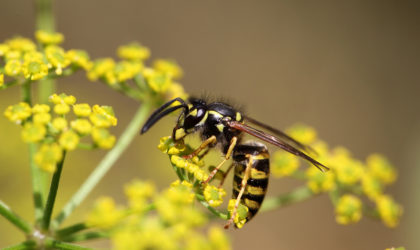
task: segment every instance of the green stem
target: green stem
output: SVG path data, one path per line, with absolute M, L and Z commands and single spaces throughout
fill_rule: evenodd
M 17 227 L 24 232 L 28 234 L 31 233 L 32 230 L 29 224 L 17 215 L 4 203 L 0 200 L 0 214 Z
M 47 238 L 44 243 L 47 248 L 55 249 L 68 250 L 78 250 L 87 249 L 91 249 L 93 248 L 88 248 L 72 244 L 55 240 L 50 238 Z
M 66 151 L 64 151 L 63 154 L 61 161 L 57 164 L 57 168 L 53 175 L 50 187 L 50 189 L 45 209 L 43 215 L 41 228 L 45 231 L 48 231 L 50 223 L 52 213 L 57 193 L 61 175 L 62 170 L 64 161 L 65 159 Z
M 16 245 L 11 246 L 3 248 L 2 250 L 23 250 L 34 249 L 36 247 L 36 243 L 34 241 L 30 240 L 23 242 Z
M 287 205 L 288 205 L 300 202 L 308 199 L 314 196 L 315 195 L 308 187 L 304 186 L 296 189 L 288 193 L 273 198 L 269 198 L 265 200 L 261 208 L 261 211 L 268 211 L 283 207 Z
M 82 233 L 74 235 L 72 235 L 63 239 L 67 242 L 77 242 L 89 240 L 93 239 L 104 238 L 108 238 L 109 236 L 109 234 L 104 232 L 85 232 L 87 233 Z
M 77 232 L 79 232 L 85 230 L 89 228 L 85 223 L 78 223 L 61 229 L 57 231 L 56 230 L 56 234 L 58 238 L 62 238 L 68 236 Z
M 31 82 L 32 81 L 28 80 L 24 82 L 22 86 L 22 101 L 30 105 L 32 105 L 31 88 Z
M 36 10 L 36 30 L 42 30 L 50 32 L 55 32 L 55 22 L 53 10 L 53 0 L 35 0 Z M 39 84 L 39 103 L 47 103 L 49 96 L 55 92 L 55 81 L 52 79 L 46 78 L 41 80 Z
M 37 148 L 36 144 L 30 142 L 29 147 L 29 160 L 32 178 L 32 184 L 33 196 L 35 211 L 35 220 L 37 224 L 41 222 L 43 214 L 45 197 L 44 186 L 45 177 L 41 170 L 35 163 L 34 158 Z
M 134 138 L 139 132 L 141 126 L 145 120 L 150 110 L 150 104 L 146 103 L 139 108 L 134 117 L 121 136 L 112 150 L 108 152 L 106 156 L 102 160 L 76 193 L 73 196 L 60 213 L 52 222 L 54 227 L 56 227 L 64 221 L 71 213 L 87 196 L 99 182 L 125 150 Z
M 196 199 L 205 207 L 211 212 L 220 218 L 224 220 L 227 220 L 229 218 L 227 213 L 223 213 L 212 207 L 208 204 L 203 195 L 199 194 L 196 194 Z

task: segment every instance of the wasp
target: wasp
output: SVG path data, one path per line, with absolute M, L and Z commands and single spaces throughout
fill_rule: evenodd
M 235 218 L 239 204 L 245 205 L 248 209 L 247 222 L 257 213 L 263 202 L 267 189 L 270 170 L 269 161 L 269 152 L 263 143 L 254 141 L 242 142 L 244 133 L 248 134 L 268 143 L 276 146 L 307 161 L 322 171 L 326 171 L 330 169 L 303 152 L 314 151 L 309 147 L 299 142 L 281 131 L 245 115 L 228 104 L 221 102 L 215 102 L 207 103 L 204 99 L 191 98 L 186 101 L 180 98 L 176 98 L 164 104 L 152 113 L 141 130 L 141 135 L 147 131 L 163 117 L 177 110 L 182 109 L 172 133 L 172 139 L 176 142 L 182 141 L 188 134 L 199 133 L 202 140 L 201 145 L 185 158 L 191 158 L 197 155 L 203 150 L 219 146 L 224 156 L 223 160 L 213 169 L 208 178 L 203 184 L 208 183 L 215 175 L 228 159 L 232 158 L 233 163 L 226 172 L 224 176 L 234 167 L 233 190 L 232 197 L 236 200 L 234 209 L 225 227 L 228 228 Z M 265 132 L 248 124 L 252 124 L 268 132 Z

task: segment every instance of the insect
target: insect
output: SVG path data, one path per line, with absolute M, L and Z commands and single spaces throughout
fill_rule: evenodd
M 322 171 L 330 169 L 303 152 L 313 150 L 297 141 L 283 132 L 247 116 L 236 110 L 229 105 L 221 102 L 208 103 L 202 99 L 190 98 L 187 102 L 180 98 L 175 98 L 154 111 L 141 130 L 141 135 L 147 131 L 158 121 L 163 117 L 179 109 L 183 109 L 172 132 L 172 138 L 175 142 L 180 141 L 189 134 L 197 133 L 201 135 L 202 142 L 200 146 L 184 158 L 191 158 L 199 154 L 202 150 L 220 146 L 225 158 L 213 170 L 204 184 L 208 183 L 228 159 L 233 158 L 233 163 L 226 172 L 225 176 L 234 166 L 233 191 L 233 198 L 236 199 L 234 209 L 225 227 L 228 228 L 235 218 L 239 204 L 244 204 L 248 209 L 247 222 L 257 213 L 264 199 L 267 189 L 269 174 L 269 154 L 267 148 L 263 143 L 254 141 L 242 142 L 243 133 L 246 133 L 304 159 Z M 266 133 L 247 124 L 253 124 L 271 133 Z M 176 102 L 181 103 L 171 107 Z

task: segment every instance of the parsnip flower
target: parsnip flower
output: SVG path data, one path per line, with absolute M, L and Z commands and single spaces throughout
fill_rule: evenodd
M 59 139 L 59 143 L 62 148 L 69 151 L 76 149 L 80 139 L 78 135 L 73 131 L 71 130 L 69 130 L 62 133 Z
M 183 76 L 183 72 L 182 69 L 175 61 L 171 60 L 170 60 L 159 59 L 154 62 L 153 67 L 156 71 L 160 71 L 161 72 L 169 75 L 174 79 L 178 79 L 182 77 Z
M 22 135 L 22 140 L 27 143 L 38 142 L 44 138 L 46 133 L 46 129 L 44 124 L 34 123 L 28 122 L 23 126 Z
M 67 129 L 68 124 L 66 119 L 62 117 L 58 117 L 54 118 L 52 122 L 52 126 L 58 131 L 63 131 Z
M 47 76 L 48 72 L 48 66 L 42 60 L 36 59 L 25 60 L 22 67 L 22 71 L 24 75 L 24 77 L 33 81 L 39 80 Z
M 22 102 L 21 102 L 18 104 L 10 106 L 6 109 L 4 113 L 5 117 L 9 119 L 9 120 L 18 124 L 20 124 L 25 120 L 31 116 L 32 112 L 30 105 L 26 103 Z
M 88 117 L 91 113 L 92 112 L 91 108 L 89 104 L 84 103 L 82 104 L 75 104 L 73 107 L 73 111 L 75 115 L 83 117 Z
M 361 219 L 362 215 L 362 204 L 360 200 L 360 199 L 353 195 L 343 195 L 339 200 L 335 210 L 336 214 L 336 219 L 337 223 L 342 224 L 346 224 L 355 223 L 359 221 Z
M 285 151 L 277 151 L 273 154 L 272 159 L 272 174 L 277 177 L 283 177 L 292 175 L 298 168 L 299 166 L 299 161 L 297 157 Z
M 55 71 L 57 75 L 61 75 L 62 74 L 62 70 L 69 65 L 71 61 L 66 57 L 66 52 L 60 47 L 54 45 L 50 45 L 45 48 L 45 54 L 48 61 L 52 67 L 56 69 Z
M 129 202 L 130 206 L 131 207 L 135 209 L 140 210 L 144 209 L 148 201 L 148 199 L 152 198 L 155 194 L 155 186 L 152 182 L 148 181 L 134 180 L 127 184 L 124 189 L 126 197 L 127 197 Z
M 22 65 L 20 61 L 16 59 L 12 59 L 14 60 L 8 60 L 6 63 L 4 71 L 6 75 L 14 77 L 14 76 L 18 76 L 22 71 Z
M 381 195 L 383 196 L 379 196 L 376 200 L 376 203 L 377 209 L 381 218 L 385 225 L 392 228 L 397 226 L 399 222 L 399 220 L 403 212 L 403 211 L 402 207 L 393 200 L 390 196 L 386 195 Z
M 123 59 L 137 61 L 141 61 L 146 59 L 150 57 L 150 52 L 149 48 L 143 46 L 138 43 L 134 42 L 123 46 L 120 46 L 117 51 L 118 56 Z
M 237 211 L 233 221 L 235 224 L 237 228 L 242 228 L 246 222 L 248 214 L 248 207 L 240 203 L 237 209 Z M 230 199 L 228 205 L 228 210 L 231 216 L 234 211 L 236 201 L 236 199 Z
M 0 86 L 1 88 L 4 84 L 4 74 L 0 73 Z
M 109 197 L 103 197 L 99 199 L 95 202 L 94 209 L 88 215 L 86 220 L 86 224 L 92 227 L 109 228 L 115 225 L 119 222 L 123 215 L 123 213 L 121 209 L 117 207 L 113 199 Z
M 50 107 L 48 105 L 44 104 L 35 104 L 32 108 L 33 113 L 48 113 L 50 111 Z
M 107 72 L 111 72 L 114 69 L 115 65 L 115 61 L 111 58 L 103 58 L 95 61 L 94 61 L 93 65 L 87 73 L 87 76 L 89 80 L 94 81 L 102 77 L 104 77 Z
M 306 145 L 312 144 L 317 138 L 317 134 L 315 129 L 309 126 L 301 124 L 298 124 L 293 126 L 286 130 L 286 133 L 293 138 L 298 141 Z
M 168 90 L 172 82 L 171 79 L 170 75 L 167 74 L 162 72 L 159 72 L 149 68 L 146 68 L 143 72 L 144 76 L 147 81 L 148 85 L 154 92 L 159 93 L 163 93 Z
M 76 119 L 71 122 L 71 126 L 74 130 L 83 135 L 90 134 L 92 130 L 92 126 L 90 122 L 86 119 Z
M 53 173 L 55 172 L 57 163 L 62 159 L 62 149 L 57 144 L 53 143 L 54 144 L 43 144 L 35 155 L 34 159 L 36 164 L 42 169 L 48 172 Z
M 226 193 L 224 189 L 222 188 L 218 188 L 214 186 L 210 185 L 207 185 L 204 190 L 204 196 L 206 200 L 210 206 L 215 207 L 220 206 L 223 202 L 223 197 L 226 196 Z
M 96 127 L 92 129 L 92 138 L 95 143 L 101 148 L 106 149 L 112 148 L 114 144 L 116 139 L 115 136 L 111 135 L 109 131 L 107 129 L 103 128 L 96 128 Z
M 335 175 L 330 171 L 326 172 L 322 172 L 317 169 L 318 168 L 311 167 L 306 170 L 306 176 L 308 180 L 307 185 L 311 190 L 312 192 L 317 193 L 329 191 L 335 188 L 336 184 L 335 183 Z
M 36 45 L 29 39 L 21 37 L 16 37 L 8 40 L 6 40 L 6 44 L 9 46 L 10 50 L 15 50 L 25 52 L 31 51 L 35 51 L 36 49 Z
M 379 180 L 384 184 L 387 185 L 392 183 L 396 180 L 397 174 L 395 169 L 387 159 L 383 156 L 379 154 L 371 154 L 367 159 L 367 166 L 371 174 Z
M 35 32 L 35 38 L 41 43 L 45 45 L 54 45 L 62 43 L 64 39 L 64 37 L 61 33 L 55 32 L 50 32 L 42 30 L 39 30 Z
M 89 56 L 87 52 L 83 50 L 79 50 L 73 49 L 68 51 L 67 50 L 66 57 L 70 60 L 71 64 L 72 64 L 78 67 L 80 67 L 86 70 L 90 70 L 93 65 L 93 64 L 90 60 Z

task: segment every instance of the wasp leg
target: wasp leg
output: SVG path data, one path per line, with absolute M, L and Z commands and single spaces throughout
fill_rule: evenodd
M 215 175 L 225 162 L 230 159 L 231 156 L 234 148 L 236 145 L 237 141 L 237 137 L 233 137 L 231 140 L 229 147 L 224 159 L 222 161 L 210 174 L 207 180 L 203 182 L 203 184 L 207 184 Z
M 235 216 L 236 218 L 237 210 L 239 205 L 243 194 L 244 194 L 247 183 L 250 176 L 251 169 L 253 165 L 253 158 L 249 155 L 247 153 L 246 158 L 248 158 L 248 163 L 245 171 L 244 176 L 241 183 L 241 188 L 239 193 L 236 199 L 235 205 L 233 211 L 229 220 L 224 227 L 226 229 L 230 228 L 228 227 L 233 223 Z
M 202 143 L 197 149 L 190 154 L 188 155 L 183 156 L 183 158 L 188 159 L 190 159 L 199 154 L 202 150 L 206 148 L 210 145 L 216 143 L 216 135 L 215 137 L 214 135 L 210 137 L 203 142 Z
M 221 188 L 222 187 L 227 176 L 231 169 L 233 168 L 234 164 L 231 164 L 224 174 L 223 175 L 223 176 L 219 184 L 218 188 Z

